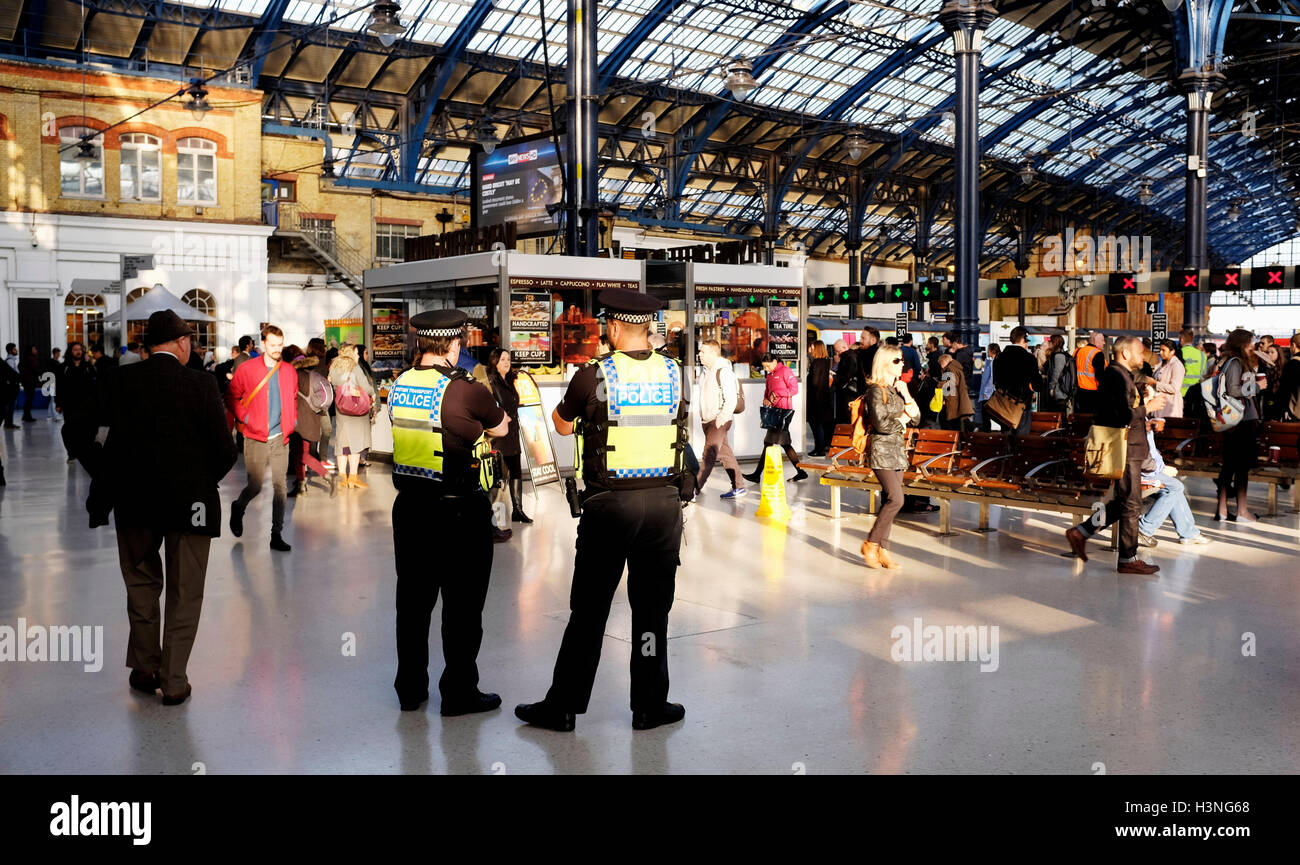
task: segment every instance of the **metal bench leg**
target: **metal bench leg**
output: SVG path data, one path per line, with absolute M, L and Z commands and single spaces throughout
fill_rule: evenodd
M 956 534 L 951 531 L 951 501 L 946 498 L 940 498 L 939 506 L 940 518 L 939 536 L 946 537 Z
M 868 498 L 867 507 L 869 515 L 877 515 L 878 511 L 876 492 L 871 490 L 867 490 Z
M 1277 509 L 1277 489 L 1278 485 L 1275 483 L 1268 483 L 1268 509 L 1267 516 L 1272 516 L 1276 515 Z
M 1300 513 L 1300 477 L 1292 480 L 1292 499 L 1293 506 L 1291 510 L 1292 513 Z
M 982 533 L 990 533 L 997 530 L 990 527 L 989 523 L 990 519 L 990 505 L 987 503 L 979 503 L 979 524 L 976 531 Z
M 1113 551 L 1118 551 L 1119 545 L 1119 522 L 1117 521 L 1111 526 L 1110 533 L 1110 549 Z
M 831 520 L 840 519 L 841 515 L 841 487 L 833 484 L 830 488 Z

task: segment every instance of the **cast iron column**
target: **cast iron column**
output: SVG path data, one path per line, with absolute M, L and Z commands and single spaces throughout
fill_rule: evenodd
M 1188 70 L 1179 77 L 1179 84 L 1187 94 L 1188 104 L 1186 135 L 1185 196 L 1185 234 L 1184 263 L 1187 268 L 1201 269 L 1208 266 L 1207 255 L 1207 168 L 1209 112 L 1213 94 L 1225 83 L 1221 73 L 1212 71 Z M 1205 292 L 1185 295 L 1183 328 L 1190 329 L 1199 334 L 1204 333 L 1207 322 Z
M 599 98 L 596 92 L 597 46 L 597 22 L 594 0 L 568 0 L 568 59 L 566 64 L 568 131 L 568 145 L 567 202 L 570 209 L 566 216 L 566 254 L 580 256 L 595 256 L 598 251 L 599 172 L 597 151 Z
M 954 229 L 956 280 L 954 327 L 963 343 L 977 346 L 979 329 L 978 300 L 979 261 L 982 240 L 980 230 L 978 108 L 981 51 L 984 32 L 998 14 L 994 5 L 986 0 L 949 0 L 940 11 L 939 20 L 953 38 L 956 58 L 956 77 L 955 182 L 956 204 Z

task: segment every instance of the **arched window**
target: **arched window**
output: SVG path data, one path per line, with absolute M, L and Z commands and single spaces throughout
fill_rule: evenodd
M 80 146 L 83 135 L 95 134 L 96 130 L 81 126 L 65 126 L 59 130 L 59 156 L 61 187 L 61 195 L 67 197 L 104 197 L 104 180 L 103 136 L 97 135 L 87 142 L 88 146 L 84 148 Z
M 194 289 L 185 293 L 182 297 L 182 301 L 199 312 L 216 318 L 216 303 L 214 297 L 208 292 L 202 289 Z M 197 332 L 196 343 L 193 350 L 216 350 L 216 322 L 193 321 Z
M 121 135 L 120 198 L 123 202 L 136 201 L 159 201 L 161 197 L 161 184 L 160 163 L 161 143 L 157 137 L 142 133 L 130 133 Z
M 65 299 L 65 323 L 66 343 L 80 341 L 86 345 L 87 352 L 94 343 L 102 343 L 105 303 L 102 296 L 77 293 L 69 293 Z
M 217 144 L 203 138 L 190 137 L 180 139 L 177 143 L 177 202 L 201 205 L 214 205 L 217 201 L 217 180 L 216 176 Z

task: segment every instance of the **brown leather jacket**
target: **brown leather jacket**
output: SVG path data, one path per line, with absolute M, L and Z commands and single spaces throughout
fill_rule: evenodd
M 897 391 L 868 383 L 866 397 L 868 420 L 871 430 L 869 441 L 868 461 L 871 468 L 900 470 L 908 468 L 905 444 L 905 432 L 908 422 L 904 400 Z

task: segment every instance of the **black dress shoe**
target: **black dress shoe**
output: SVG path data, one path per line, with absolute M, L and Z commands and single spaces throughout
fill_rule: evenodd
M 137 670 L 133 669 L 129 677 L 129 683 L 131 688 L 144 693 L 153 695 L 160 687 L 160 678 L 157 672 L 149 673 L 142 670 Z
M 761 482 L 763 472 L 761 467 L 753 473 L 743 474 L 740 476 L 752 483 L 757 483 Z
M 551 707 L 544 702 L 529 704 L 519 704 L 515 710 L 516 716 L 521 720 L 533 726 L 563 732 L 569 732 L 575 729 L 576 718 L 574 713 L 565 713 Z
M 427 692 L 425 694 L 414 700 L 399 700 L 400 704 L 400 710 L 404 712 L 416 711 L 427 701 L 429 696 Z
M 173 706 L 182 704 L 192 695 L 192 686 L 187 684 L 184 691 L 178 694 L 174 695 L 163 694 L 162 703 L 165 706 Z
M 788 479 L 788 482 L 798 482 L 808 478 L 808 474 L 804 470 L 800 469 L 792 477 Z
M 280 533 L 273 531 L 269 545 L 273 551 L 290 552 L 292 548 L 289 544 L 284 541 Z
M 441 715 L 446 717 L 463 715 L 490 711 L 498 708 L 502 702 L 500 696 L 494 693 L 485 693 L 477 692 L 468 699 L 458 699 L 453 701 L 443 700 L 440 711 Z
M 232 534 L 236 537 L 240 537 L 243 532 L 243 523 L 244 509 L 237 503 L 232 503 L 229 523 Z
M 669 724 L 680 722 L 684 718 L 685 712 L 684 708 L 681 704 L 673 703 L 665 703 L 661 709 L 652 712 L 640 711 L 633 713 L 633 729 L 638 730 L 646 730 Z

